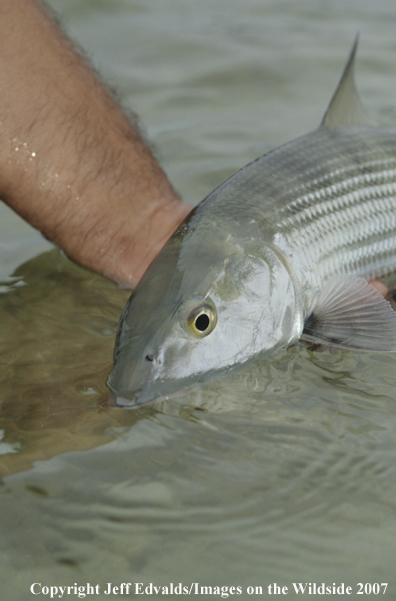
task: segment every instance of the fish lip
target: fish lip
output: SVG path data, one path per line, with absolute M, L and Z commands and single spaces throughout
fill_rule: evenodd
M 137 401 L 132 400 L 121 396 L 111 389 L 109 389 L 108 404 L 109 406 L 123 408 L 127 407 L 129 408 L 133 408 L 146 403 L 140 403 Z
M 118 395 L 110 388 L 109 390 L 109 394 L 107 404 L 110 406 L 118 406 L 117 399 L 118 399 Z
M 120 395 L 110 388 L 109 387 L 108 405 L 113 407 L 124 408 L 130 408 L 135 409 L 156 402 L 168 399 L 170 397 L 167 395 L 153 395 L 148 398 L 144 398 L 143 400 L 139 400 L 139 395 L 145 390 L 141 389 L 136 389 L 133 393 L 134 398 L 127 398 Z
M 191 391 L 203 384 L 200 380 L 195 382 L 190 382 L 184 386 L 173 389 L 173 385 L 170 389 L 164 389 L 162 382 L 157 386 L 143 387 L 136 389 L 132 392 L 128 392 L 128 398 L 124 397 L 109 386 L 109 390 L 108 405 L 113 407 L 124 408 L 137 409 L 144 406 L 160 402 L 176 399 L 183 395 L 187 391 Z

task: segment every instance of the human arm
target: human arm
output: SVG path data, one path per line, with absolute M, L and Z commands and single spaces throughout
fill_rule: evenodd
M 76 52 L 36 0 L 0 0 L 0 198 L 25 219 L 63 249 L 73 260 L 127 285 L 135 285 L 150 262 L 191 208 L 181 201 L 140 135 L 106 89 Z

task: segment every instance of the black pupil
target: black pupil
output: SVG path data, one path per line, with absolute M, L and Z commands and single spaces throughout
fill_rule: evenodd
M 205 314 L 202 314 L 197 317 L 195 321 L 195 325 L 196 329 L 202 332 L 203 332 L 209 327 L 210 321 L 209 317 Z

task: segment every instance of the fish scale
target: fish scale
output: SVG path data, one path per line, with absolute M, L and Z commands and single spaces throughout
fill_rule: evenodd
M 339 85 L 319 128 L 257 159 L 226 180 L 195 208 L 171 238 L 149 268 L 133 293 L 120 321 L 116 342 L 113 373 L 110 380 L 110 402 L 122 406 L 135 406 L 170 396 L 192 385 L 230 373 L 260 359 L 269 359 L 299 340 L 357 350 L 396 351 L 396 316 L 389 304 L 366 280 L 387 274 L 396 269 L 396 130 L 375 126 L 367 115 L 356 91 L 353 74 L 356 42 Z
M 349 165 L 344 169 L 332 164 L 335 176 L 330 172 L 314 183 L 310 182 L 308 193 L 301 189 L 301 196 L 296 198 L 295 191 L 290 192 L 294 199 L 292 208 L 286 205 L 281 213 L 292 214 L 277 225 L 279 237 L 283 237 L 295 257 L 298 248 L 302 254 L 302 262 L 306 268 L 315 265 L 316 286 L 338 270 L 372 278 L 385 275 L 394 269 L 396 262 L 395 232 L 396 228 L 396 143 L 389 144 L 390 131 L 381 132 L 371 126 L 353 133 L 354 148 L 358 147 L 361 143 L 373 145 L 373 152 L 367 151 L 357 159 L 355 155 L 339 155 L 339 162 L 345 161 Z M 349 134 L 344 130 L 338 130 L 335 140 L 339 149 L 343 140 Z M 320 138 L 334 132 L 320 131 Z M 392 150 L 395 156 L 386 156 Z M 383 157 L 373 159 L 372 154 Z M 283 251 L 287 252 L 283 243 Z M 350 166 L 352 160 L 355 164 Z
M 292 261 L 303 286 L 307 277 L 312 290 L 318 291 L 328 277 L 340 271 L 370 278 L 383 276 L 394 270 L 396 263 L 396 131 L 369 126 L 365 127 L 322 128 L 268 154 L 247 166 L 224 183 L 201 203 L 196 219 L 205 212 L 205 220 L 215 219 L 219 214 L 223 214 L 223 224 L 233 220 L 243 226 L 254 216 L 262 239 L 273 244 Z M 244 194 L 243 201 L 238 191 L 253 189 L 253 195 Z M 233 189 L 233 201 L 229 197 L 229 188 Z

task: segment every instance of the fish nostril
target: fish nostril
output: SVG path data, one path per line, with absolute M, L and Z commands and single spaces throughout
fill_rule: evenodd
M 154 356 L 153 354 L 150 354 L 146 355 L 145 359 L 148 361 L 152 362 L 154 360 Z

